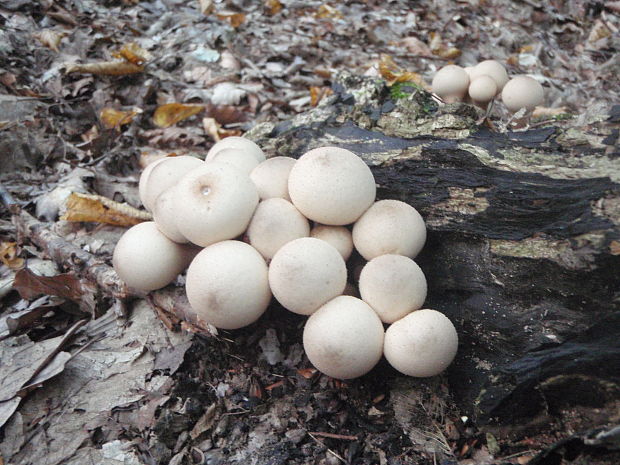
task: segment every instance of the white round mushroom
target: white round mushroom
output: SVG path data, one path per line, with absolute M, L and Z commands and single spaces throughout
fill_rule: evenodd
M 151 212 L 154 207 L 155 201 L 160 194 L 177 183 L 183 176 L 195 169 L 204 165 L 204 161 L 191 156 L 180 156 L 176 157 L 167 157 L 151 169 L 145 184 L 143 204 Z
M 386 331 L 384 346 L 384 355 L 389 363 L 400 372 L 406 375 L 418 377 L 428 377 L 437 375 L 447 368 L 455 357 L 458 346 L 458 337 L 455 327 L 447 317 L 438 311 L 427 309 L 415 311 L 392 324 Z
M 247 230 L 247 235 L 251 245 L 266 259 L 271 259 L 282 246 L 293 240 L 309 236 L 310 228 L 308 220 L 288 201 L 280 198 L 272 198 L 260 202 L 254 213 Z
M 288 191 L 288 181 L 290 172 L 297 160 L 289 157 L 274 157 L 268 159 L 261 163 L 250 173 L 250 177 L 257 187 L 260 199 L 263 200 L 271 198 L 282 198 L 290 201 L 290 197 Z
M 186 293 L 195 318 L 223 329 L 237 329 L 255 322 L 265 311 L 270 303 L 271 295 L 268 280 L 268 268 L 263 258 L 253 247 L 241 241 L 223 241 L 205 248 L 194 259 L 189 266 L 186 279 Z
M 346 287 L 347 273 L 345 262 L 339 252 L 325 241 L 313 238 L 300 238 L 287 243 L 276 252 L 269 266 L 269 283 L 274 296 L 283 307 L 295 313 L 306 315 L 310 315 L 326 302 L 342 293 Z
M 497 86 L 495 80 L 489 76 L 485 75 L 481 75 L 471 81 L 468 91 L 469 95 L 473 101 L 482 104 L 490 102 L 497 94 Z
M 414 259 L 422 248 L 426 240 L 426 228 L 423 219 L 416 209 L 403 202 L 395 200 L 380 200 L 368 209 L 354 225 L 352 235 L 355 248 L 366 260 L 370 260 L 381 255 L 390 254 L 403 255 Z
M 461 67 L 456 65 L 447 65 L 440 69 L 433 78 L 432 85 L 432 91 L 441 97 L 445 102 L 450 103 L 462 100 L 466 93 L 470 82 L 469 74 Z
M 422 307 L 427 295 L 427 282 L 424 274 L 418 265 L 410 258 L 400 255 L 387 254 L 374 258 L 365 265 L 361 273 L 359 281 L 359 289 L 362 300 L 372 307 L 384 323 L 393 323 L 413 311 Z
M 349 379 L 361 376 L 370 371 L 381 358 L 383 346 L 384 332 L 381 321 L 370 307 L 362 301 L 354 297 L 348 296 L 339 296 L 325 304 L 308 319 L 304 328 L 303 337 L 303 346 L 309 360 L 317 369 L 331 377 L 343 379 Z
M 345 225 L 356 221 L 362 214 L 374 201 L 376 193 L 376 185 L 371 171 L 364 161 L 352 152 L 345 149 L 334 147 L 322 147 L 310 151 L 301 156 L 290 172 L 288 188 L 292 203 L 308 218 L 319 223 L 330 225 Z
M 512 112 L 517 112 L 520 108 L 525 108 L 530 111 L 543 102 L 544 96 L 544 90 L 540 83 L 534 79 L 528 76 L 517 76 L 508 81 L 502 92 L 502 100 L 506 107 Z
M 245 174 L 249 176 L 253 169 L 259 165 L 259 162 L 253 154 L 245 150 L 237 148 L 224 148 L 217 151 L 208 162 L 219 162 L 229 164 L 233 166 Z
M 182 178 L 176 188 L 177 195 L 174 204 L 179 232 L 193 243 L 205 247 L 216 242 L 234 238 L 242 234 L 247 228 L 258 202 L 258 194 L 254 185 L 249 177 L 230 165 L 213 162 L 205 163 Z
M 263 162 L 266 159 L 263 151 L 257 144 L 247 138 L 235 136 L 227 137 L 214 144 L 208 152 L 204 161 L 211 161 L 220 150 L 227 149 L 239 149 L 247 152 L 254 156 L 259 163 Z
M 172 282 L 180 272 L 186 268 L 196 253 L 198 249 L 173 242 L 160 232 L 154 222 L 143 222 L 132 227 L 123 234 L 116 245 L 113 255 L 113 267 L 120 278 L 130 287 L 144 291 L 150 291 L 162 288 Z
M 501 92 L 509 79 L 506 69 L 502 64 L 494 60 L 486 60 L 477 64 L 471 72 L 470 76 L 472 81 L 481 76 L 486 75 L 490 77 L 495 81 L 497 88 L 497 93 Z
M 139 182 L 139 197 L 142 203 L 146 207 L 145 201 L 146 195 L 146 187 L 151 171 L 160 163 L 167 159 L 169 157 L 164 157 L 154 161 L 146 166 L 143 170 L 140 177 Z
M 317 224 L 310 232 L 310 236 L 319 239 L 323 240 L 335 247 L 342 256 L 345 261 L 349 259 L 353 249 L 352 233 L 345 226 L 332 226 Z
M 160 194 L 155 201 L 153 212 L 153 220 L 161 232 L 172 241 L 183 244 L 190 241 L 179 231 L 176 207 L 175 208 L 177 193 L 174 185 L 173 186 Z

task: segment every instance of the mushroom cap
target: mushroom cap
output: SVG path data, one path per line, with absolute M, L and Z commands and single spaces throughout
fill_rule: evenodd
M 381 321 L 372 309 L 365 303 L 359 299 L 349 296 L 339 296 L 329 301 L 308 318 L 303 333 L 303 345 L 309 360 L 317 369 L 331 377 L 343 379 L 349 379 L 361 376 L 368 372 L 377 364 L 382 354 L 384 335 L 384 330 Z
M 255 322 L 264 312 L 270 303 L 271 295 L 268 279 L 268 268 L 263 258 L 253 247 L 241 241 L 224 241 L 209 246 L 202 250 L 191 263 L 188 269 L 186 280 L 186 294 L 196 318 L 223 329 L 237 329 Z
M 510 111 L 515 112 L 522 108 L 525 108 L 530 111 L 543 102 L 544 94 L 544 90 L 540 83 L 534 79 L 528 76 L 518 76 L 511 79 L 504 87 L 502 93 L 502 100 L 505 105 Z
M 502 64 L 494 60 L 486 60 L 477 64 L 471 72 L 471 77 L 472 81 L 483 75 L 486 75 L 490 77 L 495 81 L 497 88 L 497 93 L 501 92 L 509 79 L 506 69 Z
M 224 149 L 241 149 L 253 155 L 259 163 L 263 162 L 266 159 L 263 151 L 257 144 L 247 138 L 235 136 L 227 137 L 214 144 L 208 152 L 204 161 L 211 161 L 217 152 Z
M 247 175 L 227 164 L 213 162 L 205 164 L 189 173 L 180 180 L 176 188 L 177 193 L 175 205 L 177 224 L 180 233 L 195 244 L 205 247 L 216 242 L 234 238 L 245 232 L 258 203 L 258 194 L 254 185 Z
M 366 260 L 370 260 L 381 255 L 390 254 L 402 255 L 413 258 L 420 252 L 426 240 L 426 227 L 422 218 L 415 208 L 403 202 L 395 200 L 380 200 L 368 209 L 354 225 L 352 235 L 355 247 Z
M 247 235 L 252 246 L 266 259 L 271 259 L 282 246 L 291 241 L 303 237 L 307 237 L 311 231 L 308 221 L 289 201 L 279 198 L 272 198 L 260 202 L 254 213 L 247 230 Z
M 146 186 L 151 172 L 157 165 L 165 160 L 170 157 L 165 157 L 156 160 L 146 166 L 143 170 L 140 177 L 139 182 L 139 197 L 142 203 L 146 207 L 145 203 L 146 193 Z
M 427 283 L 424 274 L 418 265 L 411 259 L 405 256 L 388 254 L 374 258 L 366 264 L 361 273 L 359 283 L 359 289 L 362 300 L 372 307 L 384 323 L 392 323 L 400 319 L 409 313 L 422 307 L 427 294 Z
M 310 236 L 325 241 L 337 249 L 345 261 L 349 259 L 353 249 L 352 233 L 345 226 L 333 226 L 317 224 L 310 232 Z
M 471 81 L 468 91 L 469 95 L 474 102 L 486 103 L 492 100 L 498 92 L 496 83 L 494 79 L 487 75 L 480 75 Z
M 269 267 L 269 282 L 273 294 L 280 304 L 292 312 L 304 315 L 310 315 L 326 302 L 342 293 L 346 285 L 347 277 L 346 265 L 339 252 L 326 242 L 318 239 L 306 237 L 294 240 L 281 247 L 274 256 Z
M 173 242 L 160 232 L 154 222 L 143 222 L 132 227 L 123 234 L 116 245 L 113 255 L 113 267 L 120 278 L 130 287 L 145 291 L 150 291 L 164 287 L 174 280 L 178 274 L 186 268 L 196 253 L 195 248 Z
M 153 168 L 148 176 L 144 190 L 144 194 L 143 205 L 151 212 L 154 207 L 155 201 L 160 194 L 177 183 L 181 178 L 191 171 L 204 165 L 204 162 L 192 156 L 180 156 L 176 157 L 168 157 L 164 159 Z
M 469 75 L 462 67 L 455 65 L 447 65 L 437 71 L 432 82 L 432 91 L 448 102 L 462 99 L 466 94 L 470 81 Z
M 169 188 L 160 194 L 155 201 L 153 212 L 153 220 L 161 232 L 172 241 L 182 244 L 189 243 L 188 239 L 180 233 L 177 223 L 176 201 L 177 193 L 175 186 Z
M 396 369 L 406 375 L 418 377 L 428 377 L 437 375 L 447 368 L 455 357 L 458 346 L 458 337 L 455 327 L 447 317 L 438 311 L 427 309 L 415 311 L 392 324 L 386 331 L 384 346 L 384 354 L 389 363 Z
M 288 181 L 290 172 L 297 160 L 289 157 L 274 157 L 268 159 L 261 163 L 250 173 L 250 177 L 257 187 L 260 199 L 263 200 L 271 198 L 281 198 L 290 201 L 290 197 L 288 191 Z
M 352 152 L 345 149 L 334 147 L 322 147 L 308 151 L 302 155 L 290 171 L 288 187 L 292 203 L 308 218 L 319 223 L 330 225 L 345 225 L 356 221 L 369 206 L 374 202 L 376 191 L 374 176 L 364 161 Z
M 246 150 L 237 148 L 223 148 L 217 151 L 208 162 L 219 162 L 229 164 L 233 166 L 245 174 L 249 176 L 253 169 L 259 165 L 259 162 L 255 156 L 250 152 Z

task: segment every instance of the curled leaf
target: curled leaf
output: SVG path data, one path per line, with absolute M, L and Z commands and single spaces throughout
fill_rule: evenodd
M 134 208 L 126 204 L 116 202 L 103 196 L 74 193 L 69 196 L 66 204 L 67 208 L 66 212 L 61 216 L 61 220 L 77 222 L 91 222 L 104 223 L 119 226 L 132 226 L 141 222 L 152 219 L 150 213 Z
M 202 105 L 190 104 L 173 103 L 169 104 L 165 104 L 158 107 L 155 111 L 153 118 L 154 124 L 163 128 L 169 127 L 202 111 L 205 107 Z
M 101 75 L 124 75 L 140 73 L 144 71 L 144 67 L 142 65 L 138 65 L 125 61 L 118 60 L 116 61 L 81 64 L 72 64 L 67 67 L 66 72 L 67 74 L 72 73 L 77 73 Z
M 112 108 L 106 107 L 101 110 L 99 117 L 102 123 L 105 128 L 110 129 L 119 128 L 122 126 L 130 123 L 136 115 L 142 113 L 142 110 L 137 108 L 132 110 L 126 111 L 120 111 Z
M 15 242 L 0 242 L 0 261 L 11 269 L 16 270 L 23 268 L 24 264 L 24 259 L 18 256 L 19 251 Z

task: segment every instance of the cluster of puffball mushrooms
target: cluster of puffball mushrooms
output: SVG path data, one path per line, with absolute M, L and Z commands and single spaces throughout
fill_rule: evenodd
M 145 291 L 163 288 L 187 267 L 186 292 L 192 311 L 189 320 L 205 322 L 222 329 L 235 329 L 254 323 L 268 308 L 273 295 L 284 308 L 308 317 L 303 333 L 303 345 L 310 362 L 320 371 L 335 378 L 346 379 L 362 376 L 373 368 L 383 355 L 394 368 L 407 375 L 427 378 L 443 371 L 452 361 L 459 345 L 456 330 L 448 318 L 438 311 L 422 308 L 428 290 L 424 273 L 413 260 L 426 242 L 426 227 L 420 214 L 411 206 L 398 200 L 375 200 L 376 186 L 372 172 L 356 154 L 342 148 L 323 147 L 308 151 L 297 160 L 286 157 L 267 158 L 254 142 L 241 137 L 229 137 L 215 144 L 204 161 L 190 156 L 166 157 L 146 166 L 139 181 L 139 196 L 155 221 L 141 223 L 129 229 L 119 240 L 112 259 L 117 274 L 130 287 Z M 346 261 L 355 247 L 367 262 L 359 274 L 359 299 L 348 289 Z M 390 324 L 386 332 L 382 323 Z
M 435 75 L 432 82 L 432 90 L 447 103 L 452 103 L 463 100 L 467 97 L 480 106 L 485 106 L 501 93 L 502 101 L 509 111 L 514 113 L 524 108 L 529 112 L 542 103 L 544 95 L 543 88 L 535 79 L 524 75 L 514 77 L 510 80 L 504 65 L 494 60 L 487 60 L 479 63 L 475 66 L 462 68 L 456 65 L 448 65 L 440 69 Z

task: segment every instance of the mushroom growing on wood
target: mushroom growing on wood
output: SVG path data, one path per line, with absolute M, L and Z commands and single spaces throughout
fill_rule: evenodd
M 528 76 L 517 76 L 508 81 L 502 92 L 502 100 L 505 106 L 512 112 L 516 112 L 524 107 L 528 112 L 532 110 L 543 102 L 544 94 L 544 90 L 540 83 L 534 79 Z
M 497 87 L 496 94 L 502 91 L 509 79 L 506 69 L 502 64 L 494 60 L 486 60 L 477 64 L 471 71 L 470 76 L 472 81 L 482 76 L 486 75 L 493 79 Z
M 498 88 L 494 79 L 486 75 L 480 75 L 471 81 L 468 91 L 470 97 L 476 104 L 486 104 L 492 100 L 497 94 Z
M 310 232 L 310 236 L 319 239 L 323 240 L 335 247 L 342 256 L 345 261 L 348 260 L 353 250 L 353 242 L 351 232 L 345 226 L 332 226 L 317 224 Z
M 266 160 L 265 156 L 261 148 L 255 143 L 247 138 L 235 136 L 231 136 L 223 139 L 213 145 L 206 155 L 205 161 L 211 161 L 219 151 L 226 149 L 238 149 L 250 153 L 260 163 Z
M 260 199 L 263 200 L 271 198 L 281 198 L 290 201 L 290 197 L 288 191 L 288 181 L 290 172 L 297 160 L 289 157 L 274 157 L 268 159 L 261 163 L 250 173 L 250 177 L 257 187 Z
M 209 162 L 219 162 L 229 164 L 249 176 L 253 169 L 257 167 L 260 163 L 256 157 L 250 152 L 243 149 L 235 148 L 223 148 L 214 153 L 214 154 L 209 160 Z

